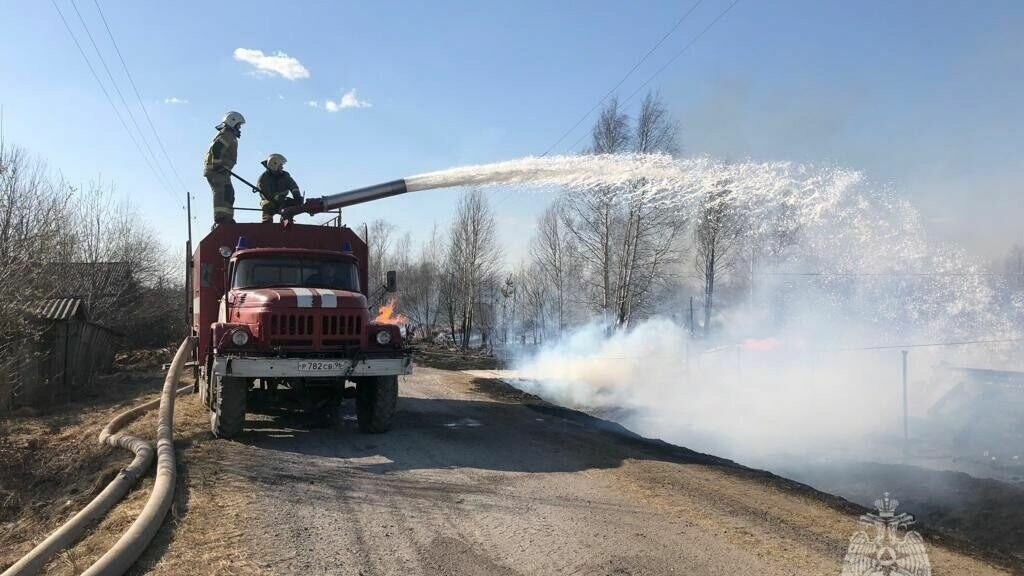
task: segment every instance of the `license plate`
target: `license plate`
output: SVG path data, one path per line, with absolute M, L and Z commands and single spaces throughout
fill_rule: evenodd
M 350 363 L 344 360 L 330 360 L 326 361 L 312 360 L 307 361 L 298 361 L 298 371 L 307 372 L 324 372 L 341 371 L 345 370 L 349 367 Z

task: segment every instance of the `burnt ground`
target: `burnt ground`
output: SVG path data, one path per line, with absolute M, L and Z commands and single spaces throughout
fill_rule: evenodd
M 490 370 L 504 368 L 503 360 L 479 349 L 461 350 L 423 341 L 419 341 L 411 345 L 417 365 L 447 370 Z
M 776 469 L 780 473 L 826 490 L 851 501 L 870 505 L 883 489 L 899 496 L 901 510 L 912 512 L 918 521 L 918 525 L 944 537 L 972 543 L 1000 554 L 1015 558 L 1017 567 L 1024 566 L 1024 486 L 991 479 L 974 477 L 963 472 L 932 470 L 910 465 L 869 462 L 853 462 L 840 465 L 801 465 L 794 462 Z

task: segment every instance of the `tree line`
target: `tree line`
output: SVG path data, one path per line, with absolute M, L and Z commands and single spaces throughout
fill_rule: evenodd
M 184 319 L 183 269 L 161 244 L 153 230 L 149 228 L 127 201 L 117 201 L 112 187 L 99 181 L 79 188 L 50 169 L 45 162 L 14 146 L 0 147 L 0 352 L 20 340 L 38 337 L 45 328 L 34 314 L 47 299 L 73 296 L 86 302 L 89 319 L 117 331 L 128 345 L 163 345 L 183 332 Z M 127 272 L 130 282 L 112 281 L 90 271 L 108 269 L 113 265 Z

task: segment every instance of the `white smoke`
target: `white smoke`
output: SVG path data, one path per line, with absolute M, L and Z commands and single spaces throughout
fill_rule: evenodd
M 781 213 L 798 240 L 775 257 L 756 261 L 753 298 L 718 311 L 716 339 L 691 341 L 685 329 L 669 320 L 655 318 L 618 332 L 597 324 L 582 327 L 520 362 L 520 387 L 561 404 L 607 414 L 642 434 L 754 462 L 770 455 L 872 448 L 902 430 L 901 349 L 872 347 L 982 340 L 1012 340 L 1020 337 L 1015 309 L 1001 300 L 984 269 L 956 247 L 929 243 L 917 211 L 890 190 L 872 189 L 860 173 L 833 167 L 822 168 L 786 163 L 724 163 L 705 158 L 676 160 L 666 156 L 626 156 L 534 158 L 425 175 L 415 184 L 426 187 L 501 181 L 567 186 L 570 192 L 610 188 L 622 195 L 638 193 L 637 178 L 648 196 L 686 216 L 725 181 L 735 207 L 750 217 L 749 243 L 755 247 L 770 239 Z M 1018 343 L 913 348 L 910 357 L 910 416 L 919 418 L 949 388 L 932 377 L 940 365 L 997 366 L 1013 362 Z

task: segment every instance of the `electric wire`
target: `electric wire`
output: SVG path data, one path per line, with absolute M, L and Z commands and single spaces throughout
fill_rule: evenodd
M 93 0 L 104 26 L 131 86 L 149 127 L 150 128 L 167 163 L 175 177 L 178 183 L 188 196 L 195 199 L 181 177 L 169 155 L 160 135 L 153 122 L 144 104 L 139 91 L 110 27 L 98 0 Z
M 921 348 L 932 347 L 961 346 L 967 345 L 990 344 L 1024 342 L 1024 338 L 1006 338 L 1002 339 L 986 339 L 944 342 L 916 343 L 897 345 L 884 345 L 860 347 L 839 348 L 828 350 L 834 352 L 859 351 Z
M 755 272 L 754 276 L 811 277 L 1017 277 L 1024 276 L 1024 273 L 977 272 L 814 272 Z
M 709 31 L 729 12 L 738 4 L 740 0 L 733 0 L 729 6 L 715 17 L 708 25 L 680 50 L 633 91 L 622 103 L 624 105 L 631 101 L 638 93 L 686 52 L 702 37 Z M 584 134 L 574 142 L 570 149 L 571 150 L 577 147 L 586 135 Z
M 51 3 L 58 14 L 66 30 L 79 52 L 114 112 L 119 122 L 127 133 L 152 174 L 155 180 L 162 183 L 156 170 L 138 142 L 134 134 L 129 128 L 122 115 L 106 87 L 101 80 L 95 69 L 77 38 L 74 34 L 67 20 L 60 9 L 55 0 L 51 0 Z M 184 210 L 184 205 L 180 207 Z
M 916 343 L 869 346 L 821 349 L 820 352 L 845 352 L 891 350 L 897 349 L 902 350 L 920 348 L 961 346 L 974 345 L 1017 343 L 1024 342 L 1024 338 L 1001 338 L 999 339 L 983 339 L 956 341 Z M 676 356 L 655 355 L 651 356 L 616 356 L 594 355 L 582 355 L 584 359 L 611 360 L 634 360 L 639 361 L 657 359 L 673 360 L 680 358 Z M 744 343 L 733 343 L 700 352 L 701 355 L 708 355 L 718 353 L 745 349 Z
M 148 152 L 161 177 L 161 184 L 173 192 L 173 190 L 169 185 L 169 180 L 161 165 L 152 149 L 147 138 L 138 123 L 120 88 L 118 83 L 113 76 L 89 28 L 77 6 L 76 0 L 69 0 L 96 54 L 132 124 L 135 128 L 144 146 Z
M 698 0 L 675 24 L 669 31 L 658 40 L 655 44 L 617 83 L 582 116 L 557 140 L 540 156 L 542 157 L 547 156 L 551 151 L 577 128 L 588 117 L 610 96 L 652 55 L 683 23 L 704 0 Z

